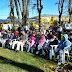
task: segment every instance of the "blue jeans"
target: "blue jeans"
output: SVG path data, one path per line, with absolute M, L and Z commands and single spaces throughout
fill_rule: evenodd
M 0 40 L 1 44 L 2 42 L 2 47 L 5 48 L 5 46 L 6 40 L 4 39 L 2 40 Z
M 40 45 L 38 45 L 38 50 L 42 49 L 42 53 L 44 56 L 44 50 L 42 46 Z
M 27 45 L 26 49 L 28 53 L 29 52 L 31 48 L 31 53 L 33 53 L 33 48 L 30 47 L 30 45 Z

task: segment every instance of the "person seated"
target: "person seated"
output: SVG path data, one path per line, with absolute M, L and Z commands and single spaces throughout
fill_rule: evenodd
M 52 35 L 53 37 L 49 43 L 49 46 L 53 45 L 57 45 L 58 43 L 58 39 L 55 33 L 56 32 L 52 32 Z
M 28 40 L 30 40 L 31 34 L 31 33 L 32 32 L 28 31 L 27 30 Z
M 63 30 L 61 25 L 59 25 L 59 28 L 58 26 L 57 31 L 62 33 Z
M 56 35 L 59 41 L 61 41 L 61 32 L 57 31 L 59 32 L 56 32 Z
M 24 32 L 26 31 L 21 31 L 22 35 L 21 34 L 20 39 L 17 44 L 17 51 L 15 52 L 19 52 L 20 48 L 21 45 L 21 51 L 23 51 L 23 47 L 28 39 L 28 37 L 26 33 Z
M 0 32 L 0 40 L 2 35 L 1 32 L 0 30 Z
M 58 40 L 57 40 L 55 32 L 50 31 L 50 34 L 48 35 L 49 37 L 48 36 L 49 40 L 47 38 L 45 45 L 44 43 L 44 48 L 46 55 L 46 59 L 50 58 L 49 57 L 49 53 L 52 48 L 53 45 L 57 45 L 58 44 Z M 51 36 L 51 37 L 50 38 L 50 36 Z
M 63 35 L 63 40 L 58 44 L 58 48 L 59 50 L 62 49 L 63 51 L 64 47 L 65 47 L 69 46 L 71 42 L 68 40 L 68 35 L 66 34 Z
M 5 45 L 6 41 L 9 37 L 7 33 L 7 31 L 5 31 L 0 41 L 2 43 L 2 47 L 5 48 Z
M 16 37 L 20 36 L 19 35 L 19 31 L 17 29 L 15 32 Z
M 38 54 L 40 53 L 40 49 L 42 49 L 42 55 L 44 55 L 44 53 L 43 46 L 46 40 L 44 34 L 42 34 L 42 36 L 40 40 L 39 39 L 38 51 L 35 53 Z
M 10 39 L 11 34 L 9 30 L 7 30 L 7 33 L 9 36 Z
M 50 31 L 46 30 L 45 36 L 47 40 L 47 35 L 50 33 L 48 32 Z
M 38 46 L 39 42 L 39 41 L 44 33 L 41 29 L 40 31 L 36 36 L 36 46 Z
M 62 59 L 62 57 L 60 56 L 62 56 L 64 51 L 63 50 L 63 49 L 71 44 L 71 43 L 68 39 L 68 35 L 66 34 L 63 35 L 63 40 L 59 43 L 57 48 L 55 52 L 55 54 L 59 56 L 59 62 L 61 65 Z
M 36 43 L 36 34 L 34 32 L 30 39 L 27 43 L 27 47 L 26 48 L 27 52 L 29 52 L 31 47 L 31 53 L 33 53 L 33 48 Z
M 12 46 L 12 50 L 16 51 L 15 50 L 15 45 L 17 44 L 20 39 L 19 35 L 20 36 L 24 34 L 22 34 L 22 29 L 20 34 L 18 34 L 18 31 L 15 32 L 16 40 L 13 40 Z M 16 32 L 17 32 L 17 33 L 16 34 Z
M 54 36 L 52 32 L 51 30 L 48 35 L 47 34 L 48 40 L 52 40 L 53 41 L 54 40 Z
M 15 34 L 14 33 L 13 31 L 12 33 L 9 40 L 10 48 L 11 50 L 12 48 L 13 42 L 16 41 L 17 38 Z
M 54 41 L 54 40 L 56 37 L 51 30 L 47 36 L 47 38 L 46 42 L 49 43 L 53 41 Z

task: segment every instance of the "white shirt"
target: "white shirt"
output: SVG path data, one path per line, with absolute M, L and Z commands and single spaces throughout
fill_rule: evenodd
M 0 38 L 1 36 L 1 31 L 0 33 Z
M 26 26 L 26 30 L 29 30 L 29 26 L 27 24 Z
M 62 31 L 62 27 L 60 27 L 56 30 L 59 31 L 61 32 Z

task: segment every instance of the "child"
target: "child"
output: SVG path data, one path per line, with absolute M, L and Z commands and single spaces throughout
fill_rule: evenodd
M 40 40 L 39 40 L 38 51 L 36 53 L 37 55 L 40 51 L 39 50 L 42 49 L 42 55 L 44 55 L 44 53 L 43 46 L 46 40 L 44 34 L 42 34 L 42 36 Z
M 31 47 L 31 53 L 33 53 L 33 48 L 36 43 L 36 34 L 34 32 L 30 39 L 28 43 L 27 41 L 27 45 L 26 49 L 28 53 L 29 52 Z

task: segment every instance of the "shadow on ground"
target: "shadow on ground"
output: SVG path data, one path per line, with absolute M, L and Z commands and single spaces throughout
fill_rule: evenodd
M 44 71 L 38 68 L 31 65 L 27 65 L 26 63 L 22 63 L 16 62 L 10 59 L 0 56 L 0 63 L 3 64 L 11 64 L 12 65 L 20 68 L 28 71 L 29 72 L 44 72 Z

